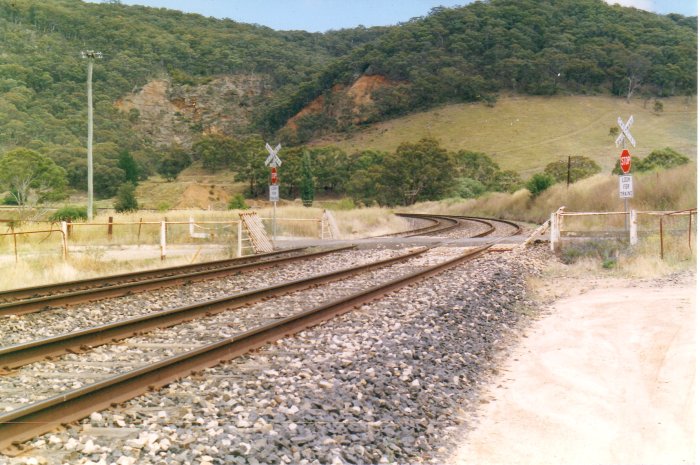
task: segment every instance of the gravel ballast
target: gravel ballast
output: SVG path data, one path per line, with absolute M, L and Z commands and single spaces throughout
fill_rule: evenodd
M 478 405 L 480 389 L 496 370 L 498 356 L 536 307 L 528 298 L 526 276 L 539 273 L 547 253 L 541 249 L 489 255 L 453 269 L 293 337 L 278 342 L 256 352 L 172 384 L 158 392 L 149 393 L 112 410 L 100 412 L 60 432 L 48 434 L 27 444 L 26 457 L 0 457 L 0 464 L 130 464 L 405 463 L 440 463 L 453 449 L 453 432 L 471 422 L 470 412 Z

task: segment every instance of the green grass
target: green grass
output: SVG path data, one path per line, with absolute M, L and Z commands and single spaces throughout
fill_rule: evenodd
M 634 115 L 635 121 L 631 131 L 637 142 L 637 147 L 630 150 L 633 155 L 643 158 L 656 148 L 671 147 L 695 160 L 697 151 L 697 98 L 681 98 L 661 99 L 665 110 L 658 114 L 653 113 L 654 100 L 647 101 L 646 108 L 642 100 L 633 100 L 628 104 L 624 99 L 598 96 L 540 97 L 503 97 L 491 107 L 479 103 L 450 105 L 376 124 L 345 138 L 341 136 L 329 137 L 316 141 L 314 145 L 335 145 L 349 152 L 370 149 L 393 151 L 401 142 L 414 142 L 424 137 L 434 137 L 448 150 L 464 149 L 485 152 L 494 158 L 502 169 L 514 169 L 526 177 L 542 169 L 549 163 L 574 155 L 586 156 L 598 162 L 605 172 L 610 172 L 619 158 L 620 149 L 615 147 L 614 137 L 609 135 L 610 127 L 617 127 L 617 116 L 626 121 L 630 115 Z

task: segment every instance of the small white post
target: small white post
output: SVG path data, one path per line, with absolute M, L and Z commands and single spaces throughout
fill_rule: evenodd
M 241 257 L 242 255 L 242 221 L 238 221 L 237 224 L 237 257 Z
M 60 224 L 60 228 L 62 237 L 63 253 L 63 259 L 65 260 L 67 256 L 68 250 L 67 238 L 68 236 L 67 222 L 61 220 Z
M 166 256 L 166 222 L 161 220 L 160 236 L 161 258 L 161 260 L 164 260 Z
M 556 212 L 551 214 L 550 221 L 550 247 L 552 252 L 556 251 L 559 247 L 560 236 L 558 220 L 559 218 L 558 212 Z
M 635 209 L 631 209 L 629 214 L 630 232 L 630 245 L 635 245 L 638 243 L 637 222 L 637 213 Z

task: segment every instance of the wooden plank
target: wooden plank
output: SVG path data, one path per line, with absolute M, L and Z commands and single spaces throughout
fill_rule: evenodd
M 265 229 L 261 219 L 256 212 L 241 212 L 239 215 L 243 223 L 243 225 L 256 253 L 268 253 L 273 251 L 274 249 L 273 245 Z

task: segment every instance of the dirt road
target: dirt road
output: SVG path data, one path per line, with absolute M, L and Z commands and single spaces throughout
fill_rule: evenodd
M 696 463 L 695 391 L 696 348 L 695 341 L 696 275 L 687 273 L 677 277 L 638 281 L 633 280 L 563 279 L 550 286 L 554 291 L 565 289 L 570 296 L 555 301 L 550 312 L 535 322 L 505 363 L 492 388 L 485 394 L 476 429 L 466 434 L 465 442 L 449 462 L 457 464 L 680 464 Z

